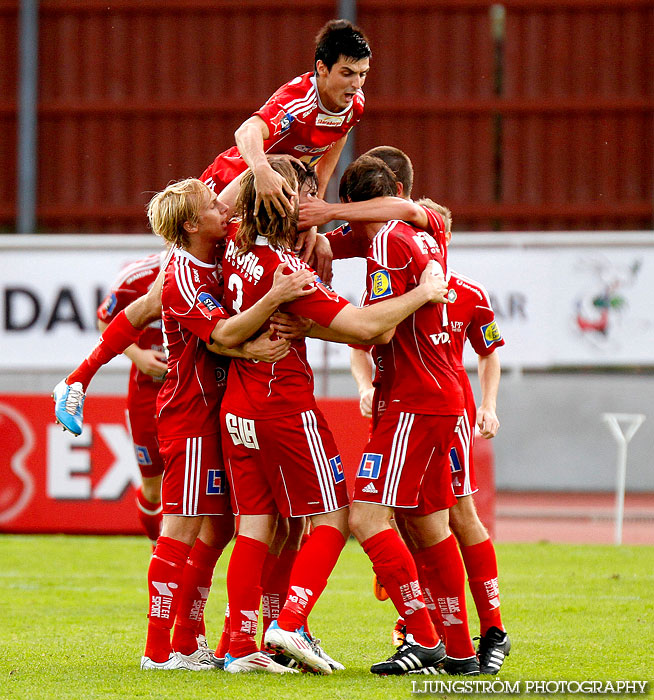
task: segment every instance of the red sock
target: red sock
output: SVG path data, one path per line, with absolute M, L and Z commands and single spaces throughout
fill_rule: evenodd
M 319 525 L 312 533 L 309 539 L 298 554 L 291 572 L 287 598 L 278 619 L 278 624 L 282 629 L 293 631 L 305 625 L 310 612 L 326 586 L 329 577 L 345 544 L 345 539 L 339 530 L 329 525 Z
M 438 645 L 439 639 L 429 616 L 420 587 L 415 562 L 406 545 L 396 531 L 389 528 L 363 541 L 362 546 L 372 562 L 374 572 L 382 582 L 399 615 L 405 619 L 407 630 L 421 646 L 432 647 Z
M 216 647 L 215 656 L 218 658 L 224 658 L 229 649 L 230 633 L 230 611 L 229 604 L 227 604 L 225 614 L 223 628 L 220 639 Z
M 170 640 L 170 631 L 173 625 L 180 596 L 181 584 L 190 546 L 182 542 L 166 537 L 159 537 L 156 548 L 151 560 L 148 572 L 149 607 L 147 640 L 144 655 L 156 662 L 162 662 L 168 659 L 172 650 Z
M 255 639 L 261 596 L 261 576 L 268 549 L 267 545 L 257 540 L 240 535 L 236 539 L 227 571 L 227 585 L 230 613 L 230 635 L 229 654 L 234 657 L 241 657 L 258 651 Z
M 468 577 L 469 586 L 473 597 L 480 621 L 480 632 L 483 636 L 492 625 L 504 630 L 501 620 L 497 562 L 493 544 L 490 538 L 475 545 L 460 547 Z
M 66 379 L 66 383 L 70 385 L 75 382 L 81 382 L 85 391 L 93 377 L 102 366 L 121 353 L 139 338 L 142 330 L 134 328 L 125 314 L 123 309 L 111 322 L 102 334 L 98 343 L 88 356 Z
M 160 533 L 162 520 L 162 507 L 161 502 L 154 503 L 146 499 L 142 491 L 142 487 L 139 487 L 136 492 L 136 500 L 138 517 L 148 537 L 155 545 Z
M 449 656 L 460 659 L 470 657 L 475 653 L 468 627 L 465 593 L 465 570 L 455 536 L 451 535 L 444 540 L 430 547 L 416 551 L 415 555 L 418 565 L 422 567 L 431 596 L 440 611 L 447 633 L 447 652 Z
M 262 580 L 262 639 L 271 621 L 278 619 L 287 597 L 291 573 L 299 551 L 292 549 L 283 549 L 279 556 L 275 558 L 275 565 L 271 570 L 268 576 L 264 576 Z
M 198 649 L 197 637 L 211 585 L 214 568 L 222 550 L 207 545 L 198 538 L 189 554 L 184 572 L 172 641 L 173 649 L 184 654 L 191 654 Z

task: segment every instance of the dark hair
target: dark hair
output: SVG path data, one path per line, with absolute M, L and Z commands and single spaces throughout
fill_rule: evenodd
M 377 197 L 388 196 L 393 196 L 397 194 L 395 177 L 390 169 L 381 159 L 364 154 L 351 163 L 344 172 L 339 185 L 339 196 L 342 201 L 363 201 Z
M 328 22 L 323 26 L 316 37 L 316 47 L 314 57 L 314 70 L 318 60 L 322 61 L 330 71 L 341 55 L 355 62 L 365 58 L 370 58 L 372 54 L 367 38 L 361 29 L 344 19 L 336 19 Z
M 406 198 L 410 197 L 413 185 L 413 168 L 411 160 L 406 153 L 397 148 L 389 146 L 378 146 L 366 152 L 364 155 L 373 156 L 382 160 L 391 170 L 394 174 L 398 182 L 402 183 L 403 187 L 403 194 Z
M 270 215 L 264 206 L 260 205 L 256 216 L 254 212 L 256 197 L 255 181 L 253 173 L 250 169 L 241 181 L 236 207 L 241 219 L 238 231 L 235 239 L 241 254 L 247 252 L 255 243 L 257 236 L 261 235 L 267 239 L 270 245 L 287 249 L 294 245 L 297 237 L 297 230 L 298 208 L 297 203 L 294 211 L 283 216 L 272 206 Z M 268 158 L 271 167 L 285 178 L 292 188 L 297 191 L 298 183 L 296 172 L 291 159 L 285 156 L 273 156 Z
M 318 188 L 318 176 L 313 166 L 306 164 L 296 158 L 288 156 L 289 160 L 296 174 L 298 185 L 298 193 L 305 187 L 307 188 L 309 194 L 316 195 Z

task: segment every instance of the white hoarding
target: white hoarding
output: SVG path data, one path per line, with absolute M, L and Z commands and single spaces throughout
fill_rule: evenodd
M 450 267 L 486 285 L 507 345 L 501 350 L 503 366 L 536 367 L 654 365 L 654 233 L 576 234 L 458 234 L 449 252 Z M 154 236 L 0 236 L 0 348 L 0 367 L 7 369 L 66 369 L 74 366 L 96 341 L 95 310 L 121 266 L 161 247 Z M 336 262 L 334 284 L 336 291 L 356 303 L 365 285 L 365 264 L 359 260 Z M 327 361 L 330 367 L 348 367 L 348 348 L 311 342 L 310 357 L 315 370 Z

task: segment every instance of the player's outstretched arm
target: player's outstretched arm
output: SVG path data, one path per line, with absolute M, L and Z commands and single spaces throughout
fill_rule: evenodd
M 299 270 L 287 275 L 283 271 L 288 267 L 286 263 L 281 263 L 275 271 L 273 285 L 267 293 L 251 307 L 245 311 L 229 318 L 219 320 L 211 334 L 212 339 L 228 348 L 235 348 L 253 335 L 267 320 L 280 305 L 315 292 L 315 273 L 307 268 Z
M 328 203 L 313 197 L 308 197 L 301 200 L 298 227 L 319 226 L 335 220 L 374 222 L 384 222 L 395 219 L 402 220 L 415 225 L 423 230 L 429 226 L 429 220 L 423 207 L 410 200 L 397 197 L 379 197 L 360 202 Z
M 493 352 L 488 356 L 478 356 L 478 371 L 482 396 L 481 402 L 477 410 L 476 421 L 482 436 L 487 439 L 494 438 L 499 429 L 500 425 L 496 412 L 496 404 L 501 373 L 500 359 L 497 352 Z
M 162 352 L 146 348 L 141 348 L 138 344 L 133 343 L 122 352 L 142 373 L 154 377 L 160 377 L 166 374 L 167 368 L 166 356 Z M 100 320 L 98 320 L 98 329 L 102 332 L 110 325 Z
M 339 342 L 369 344 L 381 344 L 389 342 L 397 325 L 419 308 L 426 303 L 447 303 L 447 287 L 441 266 L 436 261 L 430 261 L 423 271 L 418 286 L 402 295 L 362 308 L 349 305 L 343 308 L 333 319 L 329 329 L 343 334 L 347 339 Z
M 235 133 L 235 140 L 239 151 L 245 161 L 254 173 L 256 191 L 255 216 L 258 212 L 259 208 L 262 204 L 269 214 L 274 207 L 282 216 L 293 211 L 291 198 L 295 193 L 288 182 L 270 166 L 264 152 L 263 145 L 264 140 L 269 138 L 269 130 L 267 125 L 258 115 L 253 115 L 240 126 Z

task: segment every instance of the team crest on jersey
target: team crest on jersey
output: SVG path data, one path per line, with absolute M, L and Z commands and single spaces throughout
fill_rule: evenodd
M 331 127 L 338 127 L 342 125 L 345 119 L 345 115 L 331 115 L 320 113 L 316 117 L 316 126 Z
M 453 303 L 457 300 L 457 295 L 456 290 L 452 289 L 448 289 L 448 296 L 447 294 L 448 299 L 448 303 Z
M 226 493 L 227 485 L 226 473 L 224 470 L 208 469 L 207 486 L 206 491 L 207 495 L 222 495 Z
M 487 348 L 493 344 L 501 340 L 502 338 L 501 334 L 497 325 L 496 321 L 493 321 L 481 327 L 481 329 L 483 336 L 484 342 Z
M 334 478 L 334 482 L 337 484 L 343 481 L 345 477 L 341 457 L 340 455 L 337 455 L 333 458 L 329 459 L 329 463 L 333 473 Z
M 295 118 L 290 112 L 285 112 L 282 110 L 271 120 L 272 126 L 273 124 L 275 130 L 275 134 L 282 134 L 286 132 L 290 127 Z
M 363 453 L 357 474 L 357 477 L 361 477 L 367 479 L 377 479 L 380 473 L 382 461 L 382 455 L 375 453 Z
M 198 295 L 198 303 L 197 307 L 207 319 L 212 319 L 212 312 L 222 307 L 221 306 L 218 301 L 210 294 L 206 292 L 203 292 Z
M 117 302 L 117 298 L 115 293 L 112 293 L 106 300 L 104 306 L 105 313 L 108 315 L 112 314 L 116 306 Z
M 152 461 L 148 450 L 146 446 L 135 445 L 135 451 L 137 462 L 140 466 L 152 465 Z
M 372 280 L 370 299 L 375 300 L 381 299 L 392 295 L 392 288 L 390 274 L 387 270 L 379 270 L 371 275 L 371 282 Z

